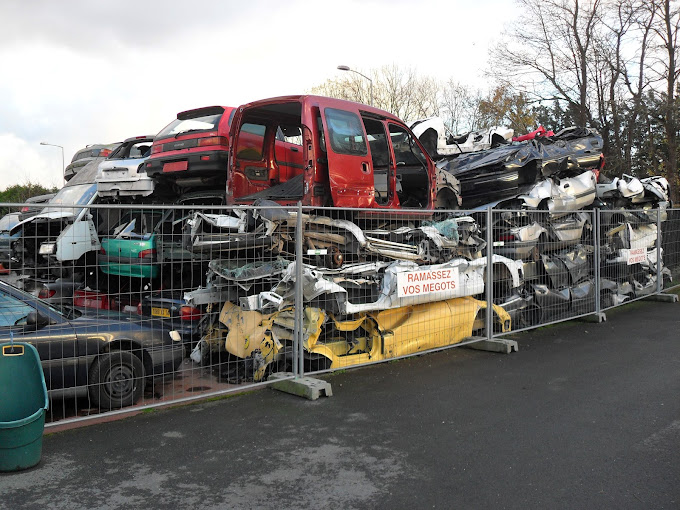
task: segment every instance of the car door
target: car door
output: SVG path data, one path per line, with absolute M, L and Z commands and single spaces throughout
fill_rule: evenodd
M 47 315 L 35 298 L 24 300 L 4 290 L 0 290 L 0 342 L 7 342 L 11 341 L 31 343 L 36 348 L 40 357 L 48 390 L 75 387 L 77 364 L 78 364 L 76 338 L 73 328 L 66 318 L 55 312 Z M 41 311 L 44 317 L 49 316 L 50 324 L 41 326 L 37 325 L 29 325 L 27 320 L 29 313 Z
M 357 113 L 335 108 L 324 108 L 325 145 L 327 153 L 330 190 L 334 207 L 344 207 L 357 208 L 374 206 L 374 181 L 372 163 L 363 122 Z

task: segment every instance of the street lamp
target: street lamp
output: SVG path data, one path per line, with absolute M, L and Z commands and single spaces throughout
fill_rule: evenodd
M 370 105 L 373 106 L 373 83 L 372 79 L 365 75 L 357 71 L 352 69 L 348 66 L 344 65 L 340 65 L 336 67 L 338 70 L 354 72 L 354 73 L 358 74 L 369 81 L 370 87 Z
M 40 142 L 40 145 L 47 146 L 52 146 L 57 147 L 61 149 L 62 157 L 62 178 L 64 173 L 65 168 L 64 151 L 64 150 L 63 146 L 58 145 L 45 142 Z

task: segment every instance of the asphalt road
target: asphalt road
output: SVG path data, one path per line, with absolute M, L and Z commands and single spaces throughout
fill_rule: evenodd
M 607 324 L 573 322 L 545 328 L 519 336 L 520 352 L 507 355 L 459 349 L 331 375 L 334 396 L 312 402 L 267 389 L 216 401 L 145 413 L 128 419 L 45 435 L 43 461 L 33 470 L 0 476 L 0 508 L 201 508 L 310 508 L 419 508 L 617 508 L 680 508 L 680 305 L 643 302 L 608 313 Z

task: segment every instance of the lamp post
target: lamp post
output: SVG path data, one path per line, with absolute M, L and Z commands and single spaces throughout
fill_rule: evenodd
M 52 146 L 57 147 L 61 149 L 62 159 L 62 179 L 63 177 L 64 172 L 65 168 L 64 151 L 64 150 L 63 146 L 58 145 L 45 142 L 40 142 L 40 145 L 47 146 Z
M 352 69 L 348 66 L 344 65 L 340 65 L 336 67 L 338 70 L 354 72 L 354 73 L 358 74 L 369 81 L 370 87 L 370 105 L 373 106 L 373 80 L 367 76 L 357 71 Z

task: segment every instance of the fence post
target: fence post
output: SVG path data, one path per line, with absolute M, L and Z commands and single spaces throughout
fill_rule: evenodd
M 296 378 L 303 376 L 305 371 L 304 363 L 303 330 L 303 316 L 304 300 L 302 292 L 302 239 L 304 235 L 302 231 L 302 202 L 298 201 L 297 212 L 297 219 L 295 227 L 295 327 L 294 331 L 295 339 L 293 350 L 293 372 Z
M 661 268 L 662 264 L 661 257 L 661 208 L 657 205 L 657 228 L 656 251 L 657 280 L 657 293 L 661 293 L 663 289 L 663 277 Z
M 488 340 L 491 340 L 493 333 L 493 293 L 492 289 L 493 279 L 493 252 L 492 248 L 493 244 L 492 221 L 492 208 L 487 206 L 486 224 L 487 258 L 487 263 L 486 280 L 485 284 L 486 290 L 487 311 L 486 316 L 486 336 Z
M 593 222 L 594 234 L 593 238 L 594 242 L 594 266 L 595 288 L 595 311 L 599 318 L 601 311 L 601 284 L 600 279 L 601 257 L 601 253 L 600 248 L 601 244 L 600 237 L 600 224 L 601 218 L 600 213 L 600 209 L 595 209 L 594 212 Z

